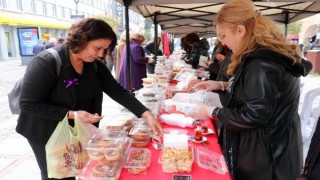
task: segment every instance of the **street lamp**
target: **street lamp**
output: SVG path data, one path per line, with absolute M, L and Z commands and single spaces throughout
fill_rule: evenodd
M 78 6 L 79 0 L 74 0 L 74 1 L 76 4 L 76 14 L 78 14 Z

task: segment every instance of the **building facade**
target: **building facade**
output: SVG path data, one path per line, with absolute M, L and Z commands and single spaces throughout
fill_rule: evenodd
M 38 39 L 42 39 L 46 42 L 51 38 L 65 38 L 67 35 L 67 31 L 71 26 L 71 24 L 76 20 L 75 18 L 110 15 L 116 17 L 121 17 L 123 27 L 124 27 L 123 8 L 121 15 L 117 16 L 117 8 L 115 0 L 0 0 L 0 60 L 8 60 L 20 58 L 22 59 L 22 64 L 27 64 L 34 55 L 30 52 L 31 47 L 36 43 Z M 137 18 L 130 20 L 130 26 L 134 27 L 136 26 L 140 26 L 140 18 L 138 14 L 135 14 L 131 16 Z

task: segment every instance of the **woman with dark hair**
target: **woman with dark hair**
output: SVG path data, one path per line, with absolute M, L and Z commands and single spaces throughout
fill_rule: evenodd
M 155 43 L 153 38 L 144 48 L 145 53 L 150 56 L 155 56 L 152 58 L 156 60 L 156 56 L 162 56 L 163 54 L 159 48 L 161 41 L 162 41 L 160 37 L 158 37 L 157 40 L 158 40 L 157 43 L 157 52 L 155 52 L 155 46 L 156 48 Z M 152 61 L 154 62 L 152 63 L 147 64 L 147 70 L 149 74 L 152 74 L 156 73 L 154 72 L 156 61 Z
M 149 125 L 156 134 L 162 134 L 162 128 L 157 120 L 145 106 L 144 106 L 126 90 L 121 87 L 113 77 L 105 65 L 100 60 L 107 54 L 112 52 L 116 44 L 116 35 L 110 26 L 102 20 L 90 18 L 82 20 L 71 27 L 66 42 L 59 46 L 54 48 L 58 53 L 62 60 L 61 69 L 57 78 L 56 69 L 56 61 L 53 55 L 47 51 L 44 51 L 35 56 L 28 66 L 23 81 L 23 87 L 20 99 L 21 114 L 19 115 L 16 131 L 27 139 L 32 148 L 41 171 L 42 179 L 48 179 L 46 156 L 45 146 L 58 124 L 61 121 L 67 116 L 71 125 L 73 124 L 73 120 L 76 114 L 81 122 L 92 123 L 97 127 L 101 118 L 103 92 L 138 116 L 146 118 Z M 75 177 L 68 177 L 67 179 L 75 179 Z
M 190 58 L 191 51 L 192 47 L 188 45 L 186 41 L 185 42 L 185 37 L 182 37 L 180 41 L 180 45 L 182 50 L 185 50 L 185 57 L 184 55 L 183 60 L 186 60 Z
M 190 59 L 186 59 L 186 63 L 191 64 L 193 69 L 198 69 L 200 56 L 204 56 L 208 58 L 206 59 L 209 59 L 209 55 L 208 51 L 210 48 L 209 43 L 206 38 L 204 38 L 200 40 L 199 36 L 195 33 L 189 33 L 191 34 L 187 34 L 184 39 L 186 43 L 190 46 L 191 46 L 191 52 L 189 58 Z

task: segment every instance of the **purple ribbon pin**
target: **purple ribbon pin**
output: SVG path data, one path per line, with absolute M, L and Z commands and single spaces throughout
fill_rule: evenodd
M 78 79 L 76 78 L 72 80 L 64 80 L 65 85 L 66 83 L 66 88 L 68 88 L 72 85 L 75 84 L 73 85 L 78 85 L 79 83 L 78 84 Z

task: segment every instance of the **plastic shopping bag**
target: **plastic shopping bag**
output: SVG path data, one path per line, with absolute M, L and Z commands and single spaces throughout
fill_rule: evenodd
M 84 148 L 87 144 L 89 140 L 97 128 L 91 124 L 84 123 L 75 117 L 74 122 L 74 127 L 69 125 L 67 115 L 58 125 L 45 146 L 46 152 L 47 165 L 48 175 L 49 178 L 57 178 L 72 177 L 78 175 L 88 160 L 88 155 L 86 149 Z

